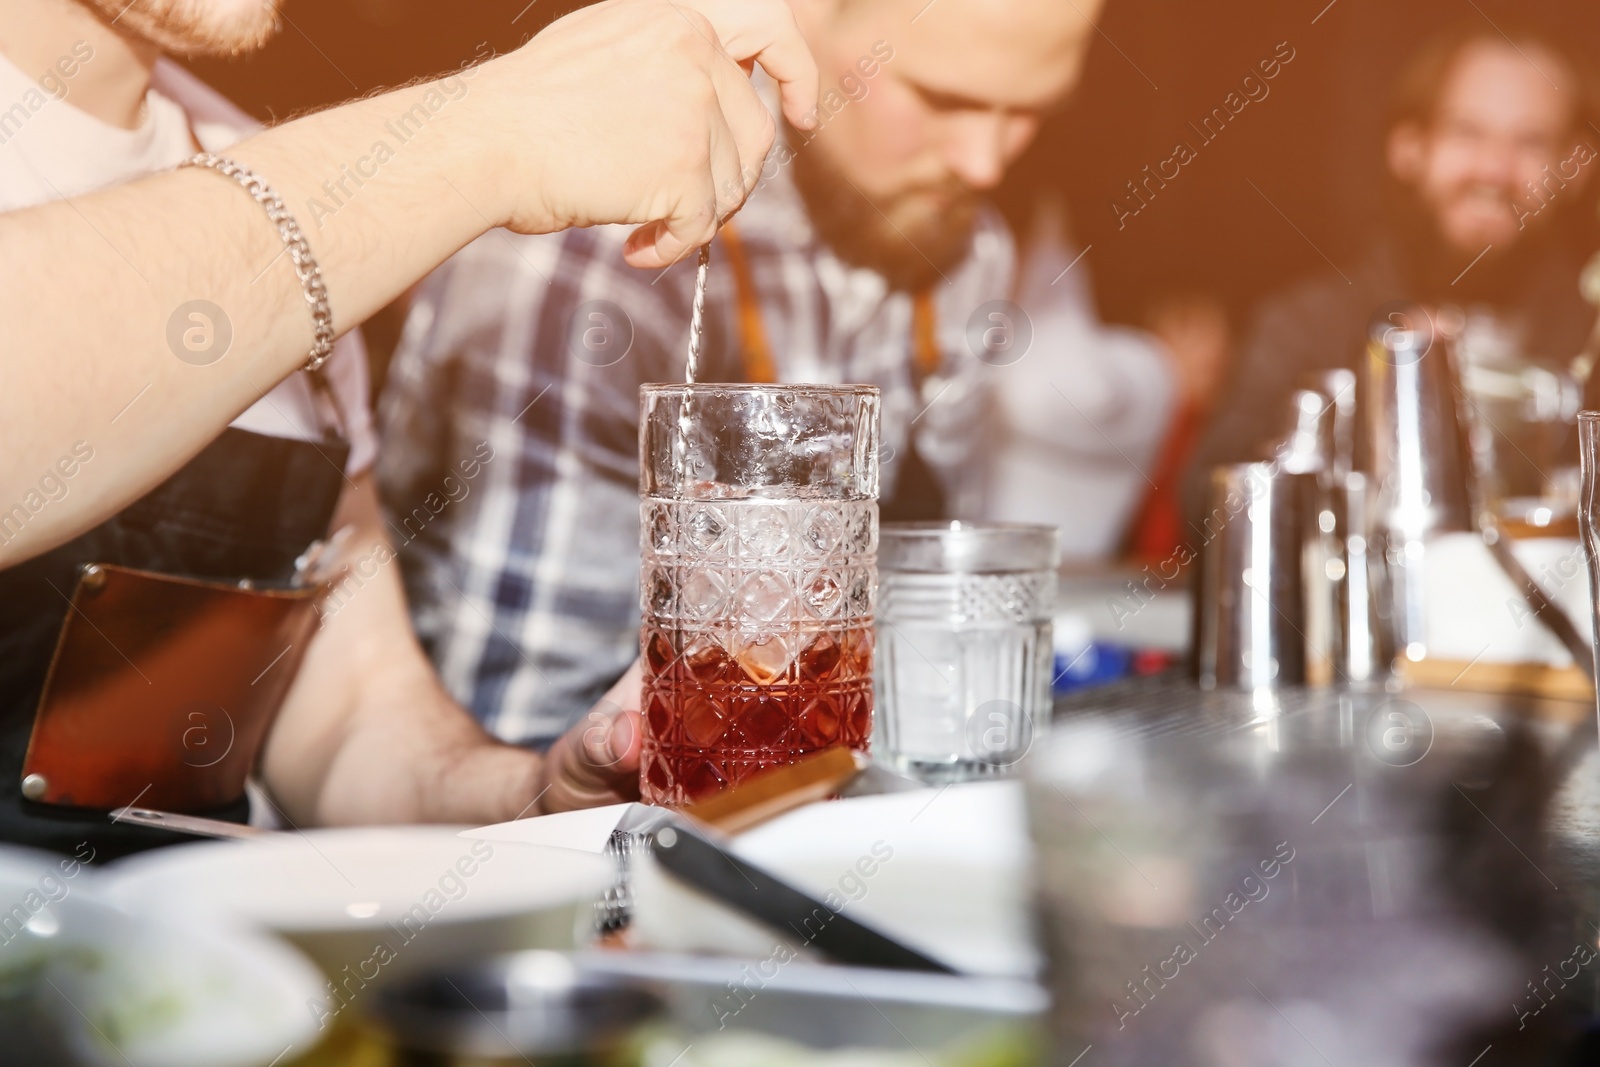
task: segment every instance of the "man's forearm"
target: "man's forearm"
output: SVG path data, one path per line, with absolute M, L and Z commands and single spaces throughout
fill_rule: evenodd
M 317 825 L 354 825 L 380 823 L 448 823 L 483 825 L 542 813 L 538 803 L 544 788 L 542 756 L 495 741 L 482 733 L 443 691 L 419 678 L 417 684 L 375 691 L 354 714 L 316 789 L 286 803 L 297 823 Z
M 312 341 L 312 322 L 299 280 L 267 213 L 237 184 L 215 172 L 190 168 L 86 197 L 0 217 L 0 320 L 5 326 L 0 414 L 7 463 L 0 467 L 0 513 L 25 500 L 38 481 L 81 441 L 95 457 L 78 470 L 65 497 L 39 509 L 17 536 L 0 537 L 0 566 L 17 562 L 75 534 L 89 500 L 104 514 L 136 499 L 194 454 L 220 429 L 303 361 Z M 455 100 L 424 84 L 298 120 L 242 143 L 228 153 L 271 183 L 297 218 L 321 267 L 338 331 L 350 329 L 496 220 L 490 160 L 461 154 L 482 139 L 450 135 L 451 123 L 471 122 L 471 79 L 461 76 Z M 385 142 L 396 146 L 378 166 L 374 147 Z M 114 353 L 104 350 L 107 335 L 127 339 Z M 349 176 L 358 165 L 372 177 Z M 401 144 L 394 129 L 411 133 Z
M 332 527 L 346 530 L 341 546 L 348 566 L 321 604 L 322 620 L 267 742 L 261 765 L 269 792 L 295 825 L 441 821 L 480 824 L 513 818 L 530 806 L 541 788 L 542 761 L 536 754 L 496 743 L 446 693 L 411 632 L 399 572 L 400 562 L 387 540 L 371 474 L 363 474 L 343 496 Z
M 805 129 L 813 122 L 817 71 L 784 0 L 603 0 L 559 19 L 522 48 L 466 72 L 313 115 L 246 141 L 228 153 L 270 182 L 297 218 L 323 273 L 337 329 L 351 328 L 476 235 L 503 223 L 524 232 L 617 222 L 642 224 L 625 255 L 634 266 L 660 268 L 713 236 L 719 216 L 736 208 L 755 185 L 776 126 L 738 64 L 759 61 L 781 82 L 787 116 Z M 218 174 L 189 170 L 0 218 L 0 360 L 5 372 L 0 408 L 0 568 L 37 554 L 109 516 L 161 481 L 304 359 L 314 336 L 301 286 L 264 211 L 241 188 Z M 71 491 L 46 498 L 36 488 L 86 454 L 94 461 L 73 467 Z M 25 518 L 7 529 L 3 517 L 18 506 Z

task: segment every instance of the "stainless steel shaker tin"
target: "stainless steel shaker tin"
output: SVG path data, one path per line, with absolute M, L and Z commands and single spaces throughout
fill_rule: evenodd
M 1360 370 L 1358 465 L 1369 477 L 1373 558 L 1383 569 L 1375 588 L 1383 599 L 1379 616 L 1386 618 L 1386 639 L 1396 652 L 1416 661 L 1426 656 L 1425 543 L 1438 533 L 1475 531 L 1471 486 L 1472 466 L 1458 410 L 1459 381 L 1454 363 L 1455 315 L 1433 314 L 1416 305 L 1396 304 L 1381 310 L 1370 323 L 1368 343 Z
M 1203 521 L 1205 539 L 1196 630 L 1197 674 L 1202 688 L 1229 687 L 1251 689 L 1306 684 L 1309 667 L 1331 655 L 1326 641 L 1312 645 L 1305 627 L 1305 547 L 1309 523 L 1317 522 L 1318 476 L 1285 472 L 1275 464 L 1263 462 L 1220 466 L 1213 471 L 1208 512 Z

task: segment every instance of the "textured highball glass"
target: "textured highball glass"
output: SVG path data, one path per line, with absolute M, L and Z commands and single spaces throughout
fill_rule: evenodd
M 1005 774 L 1020 761 L 1048 726 L 1051 708 L 1052 618 L 1056 594 L 1057 530 L 1054 526 L 960 522 L 887 524 L 881 532 L 878 698 L 880 752 L 899 772 L 934 784 Z
M 644 385 L 641 390 L 641 589 L 644 733 L 640 788 L 645 802 L 677 806 L 736 784 L 753 773 L 837 745 L 866 751 L 871 737 L 873 630 L 876 579 L 879 395 L 874 386 L 703 385 Z

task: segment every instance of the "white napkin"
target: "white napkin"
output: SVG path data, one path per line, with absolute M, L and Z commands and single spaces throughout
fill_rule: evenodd
M 511 821 L 463 831 L 460 837 L 553 846 L 595 853 L 602 853 L 611 834 L 631 809 L 644 807 L 635 803 L 623 803 Z
M 1533 615 L 1478 534 L 1441 534 L 1428 542 L 1423 560 L 1426 646 L 1429 657 L 1467 662 L 1508 663 L 1531 662 L 1567 667 L 1573 661 L 1566 648 Z M 1511 541 L 1518 560 L 1550 599 L 1562 606 L 1583 635 L 1591 633 L 1592 617 L 1587 570 L 1580 542 L 1572 538 L 1534 538 Z

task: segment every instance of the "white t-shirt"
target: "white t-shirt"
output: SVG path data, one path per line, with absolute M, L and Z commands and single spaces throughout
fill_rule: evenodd
M 141 125 L 132 131 L 110 125 L 71 105 L 72 80 L 65 77 L 66 97 L 54 97 L 4 56 L 0 54 L 0 213 L 87 193 L 170 168 L 194 154 L 196 142 L 207 151 L 220 151 L 261 128 L 252 118 L 176 64 L 163 58 L 155 67 Z M 341 420 L 318 402 L 305 373 L 293 373 L 239 416 L 231 425 L 265 435 L 306 440 L 321 440 L 325 427 L 341 425 L 351 447 L 346 469 L 351 476 L 369 468 L 376 458 L 377 440 L 369 405 L 366 354 L 358 332 L 342 337 L 324 371 L 338 398 Z

